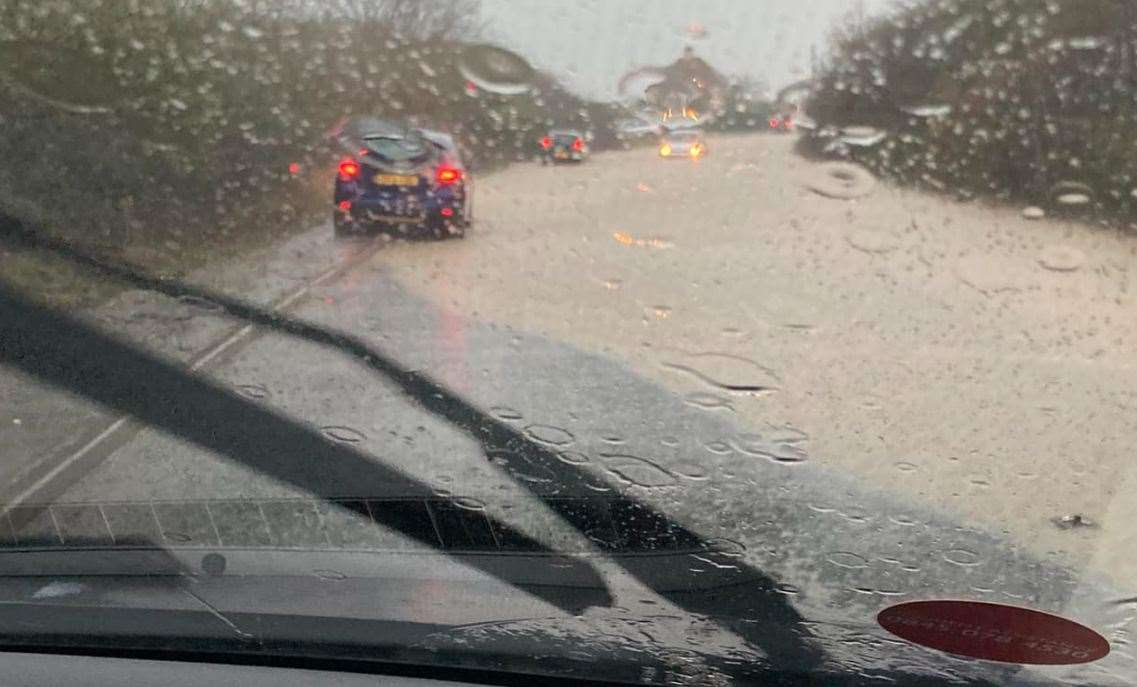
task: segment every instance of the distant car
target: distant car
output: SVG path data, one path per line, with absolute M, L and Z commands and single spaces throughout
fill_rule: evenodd
M 583 162 L 590 153 L 585 134 L 574 130 L 554 130 L 545 135 L 539 142 L 542 152 L 542 162 L 548 163 L 571 162 Z
M 772 130 L 789 132 L 794 130 L 797 125 L 795 113 L 776 113 L 769 118 L 769 125 Z
M 333 225 L 337 236 L 375 226 L 394 226 L 427 229 L 440 236 L 463 236 L 472 219 L 471 181 L 454 140 L 447 134 L 423 129 L 411 128 L 392 121 L 373 117 L 361 117 L 348 121 L 334 136 L 346 154 L 340 161 L 334 189 Z
M 685 129 L 680 131 L 668 131 L 661 139 L 659 150 L 660 157 L 667 159 L 698 159 L 708 154 L 702 131 L 697 129 Z

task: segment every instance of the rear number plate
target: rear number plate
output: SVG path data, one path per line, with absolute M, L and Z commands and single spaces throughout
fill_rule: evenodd
M 414 186 L 419 184 L 419 177 L 416 175 L 379 174 L 374 177 L 375 184 L 385 186 Z

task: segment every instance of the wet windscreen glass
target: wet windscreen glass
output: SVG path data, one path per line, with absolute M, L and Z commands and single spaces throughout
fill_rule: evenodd
M 615 2 L 510 0 L 0 1 L 0 552 L 0 648 L 185 652 L 270 661 L 301 655 L 429 676 L 667 684 L 1127 685 L 1137 681 L 1132 654 L 1137 487 L 1137 4 L 1115 0 L 667 0 Z

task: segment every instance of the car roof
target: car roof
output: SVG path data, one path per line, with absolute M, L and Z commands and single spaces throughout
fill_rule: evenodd
M 359 139 L 374 136 L 395 136 L 402 137 L 408 135 L 408 128 L 394 121 L 372 116 L 363 116 L 351 119 L 342 128 L 340 134 L 342 136 Z
M 549 131 L 550 135 L 569 135 L 580 136 L 582 135 L 580 131 L 571 129 L 555 129 Z

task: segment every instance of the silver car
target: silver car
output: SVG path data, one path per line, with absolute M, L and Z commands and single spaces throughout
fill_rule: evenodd
M 684 158 L 697 159 L 706 155 L 707 149 L 702 131 L 697 129 L 690 129 L 681 131 L 669 131 L 662 137 L 659 149 L 659 155 L 663 158 Z

